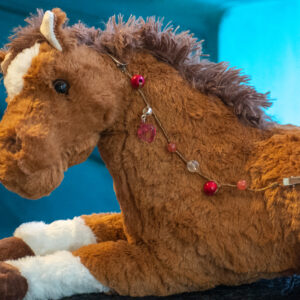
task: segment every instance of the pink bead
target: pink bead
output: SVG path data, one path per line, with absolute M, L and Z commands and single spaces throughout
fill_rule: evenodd
M 208 181 L 204 184 L 203 189 L 205 194 L 211 196 L 215 194 L 218 188 L 217 184 L 215 183 L 217 182 L 212 181 Z
M 156 129 L 153 125 L 144 123 L 142 122 L 139 127 L 137 133 L 138 137 L 145 142 L 150 143 L 152 143 L 153 142 L 156 135 Z
M 237 183 L 237 188 L 240 190 L 246 190 L 247 186 L 247 184 L 246 180 L 239 180 Z
M 132 87 L 136 89 L 139 88 L 143 87 L 145 83 L 145 80 L 143 76 L 141 75 L 136 74 L 131 77 L 131 83 Z
M 169 143 L 167 146 L 167 150 L 172 153 L 176 152 L 176 144 L 174 143 Z

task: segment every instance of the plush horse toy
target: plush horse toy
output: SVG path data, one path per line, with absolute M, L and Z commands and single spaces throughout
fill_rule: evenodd
M 201 45 L 187 32 L 178 33 L 169 26 L 163 29 L 160 21 L 130 18 L 127 22 L 111 18 L 103 31 L 79 23 L 71 27 L 66 26 L 66 14 L 57 8 L 30 18 L 27 27 L 20 28 L 0 55 L 8 106 L 0 125 L 0 180 L 8 189 L 28 198 L 35 199 L 49 194 L 61 183 L 64 173 L 70 166 L 84 162 L 96 145 L 113 178 L 121 213 L 88 215 L 49 224 L 35 222 L 21 225 L 11 237 L 0 241 L 0 299 L 55 299 L 80 293 L 103 292 L 134 296 L 156 295 L 160 296 L 207 289 L 220 285 L 235 285 L 300 272 L 300 191 L 298 187 L 300 171 L 300 131 L 298 127 L 277 125 L 266 117 L 263 108 L 270 106 L 268 95 L 258 93 L 247 84 L 248 78 L 223 63 L 215 64 L 201 58 Z

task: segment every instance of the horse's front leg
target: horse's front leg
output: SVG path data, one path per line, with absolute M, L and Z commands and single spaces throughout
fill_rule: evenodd
M 56 221 L 50 224 L 46 224 L 42 222 L 35 222 L 25 223 L 16 229 L 13 237 L 7 238 L 0 240 L 0 261 L 4 261 L 10 259 L 16 259 L 27 256 L 38 255 L 44 255 L 52 253 L 56 251 L 63 250 L 73 251 L 85 245 L 93 244 L 99 242 L 111 240 L 125 239 L 121 214 L 116 213 L 114 214 L 95 214 L 88 216 L 75 217 L 73 220 L 62 220 Z
M 120 240 L 115 242 L 104 242 L 83 247 L 73 252 L 61 251 L 45 256 L 26 257 L 15 261 L 7 261 L 7 266 L 13 266 L 15 271 L 16 277 L 21 285 L 25 278 L 28 286 L 28 288 L 25 299 L 57 299 L 75 294 L 98 292 L 108 292 L 113 291 L 123 295 L 137 296 L 154 295 L 166 295 L 182 291 L 183 285 L 176 281 L 177 276 L 165 270 L 146 246 L 129 244 L 129 242 Z M 0 287 L 9 281 L 1 281 L 1 274 L 0 276 Z M 15 287 L 5 286 L 5 290 L 15 289 Z M 7 300 L 8 298 L 1 298 L 1 300 Z

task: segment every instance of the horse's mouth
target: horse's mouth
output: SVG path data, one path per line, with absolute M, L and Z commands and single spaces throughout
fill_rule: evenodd
M 10 161 L 8 165 L 0 161 L 0 182 L 9 190 L 20 195 L 20 196 L 25 198 L 34 200 L 49 195 L 54 189 L 58 187 L 63 179 L 64 175 L 64 170 L 59 164 L 33 172 L 29 172 L 24 163 L 22 165 L 21 161 L 15 160 L 17 161 Z

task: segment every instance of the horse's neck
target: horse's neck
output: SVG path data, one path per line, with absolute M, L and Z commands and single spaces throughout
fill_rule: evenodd
M 153 109 L 179 151 L 183 153 L 187 160 L 195 160 L 199 161 L 201 172 L 219 182 L 234 183 L 239 179 L 248 177 L 244 168 L 254 141 L 261 138 L 258 130 L 243 126 L 232 112 L 219 99 L 207 96 L 194 89 L 172 68 L 166 64 L 158 61 L 150 55 L 140 53 L 130 62 L 129 69 L 131 73 L 145 75 L 146 83 L 143 89 Z M 162 197 L 167 194 L 171 197 L 173 186 L 168 191 L 167 183 L 176 186 L 181 190 L 185 188 L 186 180 L 190 176 L 183 162 L 174 154 L 170 153 L 166 150 L 167 142 L 160 128 L 152 116 L 146 120 L 157 127 L 157 135 L 153 143 L 149 144 L 142 141 L 137 137 L 137 129 L 140 124 L 140 117 L 145 106 L 139 93 L 128 86 L 124 87 L 123 112 L 114 125 L 107 133 L 103 134 L 99 146 L 99 150 L 115 181 L 118 197 L 123 210 L 133 210 L 144 201 L 155 201 L 147 198 Z M 134 205 L 128 203 L 129 198 L 133 198 Z M 156 199 L 156 204 L 163 199 Z M 197 178 L 201 183 L 201 178 Z

